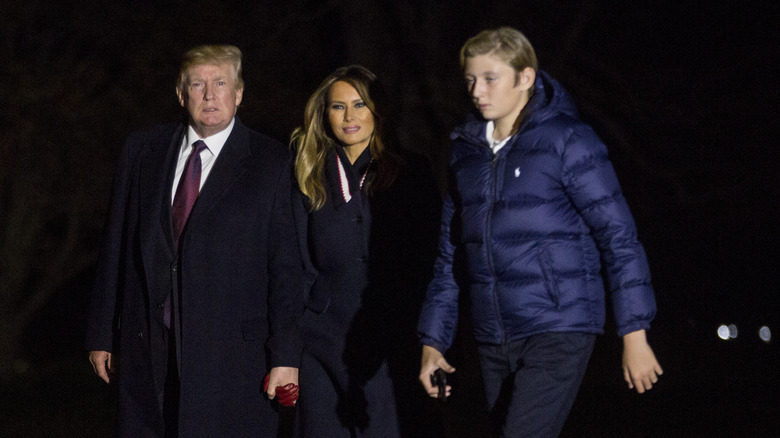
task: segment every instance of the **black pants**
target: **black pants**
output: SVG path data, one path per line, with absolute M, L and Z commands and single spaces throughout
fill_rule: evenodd
M 555 437 L 559 435 L 576 397 L 595 343 L 595 335 L 576 333 L 544 333 L 501 345 L 480 345 L 478 349 L 485 391 L 492 422 L 493 436 L 505 437 Z

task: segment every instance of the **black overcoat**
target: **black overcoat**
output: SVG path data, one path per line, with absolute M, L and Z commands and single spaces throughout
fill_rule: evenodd
M 170 124 L 131 134 L 124 148 L 114 182 L 105 238 L 100 257 L 87 330 L 87 349 L 112 351 L 119 359 L 119 435 L 130 437 L 162 436 L 163 423 L 157 395 L 163 386 L 166 351 L 162 339 L 163 302 L 172 289 L 175 293 L 177 340 L 181 389 L 179 416 L 179 436 L 196 437 L 232 436 L 276 436 L 277 415 L 262 391 L 262 379 L 272 366 L 298 366 L 300 346 L 296 322 L 301 304 L 301 263 L 292 220 L 289 152 L 283 145 L 247 128 L 238 119 L 197 199 L 185 229 L 178 257 L 172 245 L 170 210 L 172 183 L 177 153 L 186 130 L 185 124 Z
M 306 403 L 305 391 L 322 394 L 338 388 L 337 413 L 342 427 L 362 431 L 368 436 L 438 436 L 437 421 L 416 378 L 419 371 L 420 348 L 416 334 L 416 324 L 435 256 L 441 201 L 430 167 L 425 157 L 406 151 L 394 151 L 399 168 L 392 185 L 369 196 L 358 188 L 359 175 L 355 174 L 350 186 L 352 199 L 345 203 L 339 182 L 335 151 L 328 156 L 325 168 L 327 198 L 323 208 L 312 213 L 308 212 L 309 200 L 296 189 L 293 203 L 300 247 L 306 271 L 305 306 L 307 310 L 302 322 L 304 351 L 320 363 L 333 381 L 304 381 L 310 374 L 303 365 L 301 372 L 301 403 Z M 320 427 L 322 436 L 337 434 L 335 430 L 321 430 L 333 421 L 319 421 L 311 427 Z M 394 398 L 394 402 L 371 406 L 371 400 Z M 394 404 L 395 412 L 381 412 Z M 385 376 L 381 370 L 385 365 L 390 376 Z M 342 162 L 349 162 L 342 152 Z

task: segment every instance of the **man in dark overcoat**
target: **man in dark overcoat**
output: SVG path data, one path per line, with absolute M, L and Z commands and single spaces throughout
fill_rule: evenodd
M 277 437 L 278 416 L 272 402 L 278 385 L 297 384 L 300 349 L 297 321 L 301 306 L 300 257 L 292 221 L 290 159 L 287 147 L 245 127 L 235 116 L 243 95 L 240 49 L 232 46 L 200 46 L 185 53 L 177 85 L 180 104 L 187 110 L 188 123 L 169 124 L 133 133 L 125 144 L 114 180 L 108 220 L 91 303 L 86 340 L 93 369 L 105 382 L 118 382 L 118 435 L 124 437 Z M 263 377 L 269 373 L 268 397 L 263 394 Z

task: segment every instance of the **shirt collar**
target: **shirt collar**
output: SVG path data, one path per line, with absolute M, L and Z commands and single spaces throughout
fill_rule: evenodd
M 498 152 L 512 137 L 511 135 L 500 141 L 494 140 L 493 135 L 495 128 L 494 122 L 491 120 L 486 123 L 486 139 L 488 143 L 494 154 Z
M 211 136 L 204 138 L 200 138 L 193 128 L 192 126 L 188 126 L 186 140 L 182 146 L 182 153 L 193 144 L 196 140 L 202 140 L 206 143 L 208 151 L 214 156 L 218 155 L 226 142 L 235 124 L 235 117 L 228 126 L 227 128 Z

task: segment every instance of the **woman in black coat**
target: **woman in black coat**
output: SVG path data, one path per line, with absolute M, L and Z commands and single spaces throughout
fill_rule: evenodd
M 427 161 L 418 155 L 390 150 L 382 128 L 387 124 L 383 92 L 378 86 L 375 75 L 359 65 L 340 68 L 322 82 L 306 104 L 303 126 L 294 131 L 291 142 L 297 153 L 295 161 L 297 224 L 307 270 L 306 310 L 301 322 L 305 349 L 300 370 L 299 435 L 306 437 L 395 436 L 436 435 L 434 422 L 423 393 L 414 387 L 417 364 L 416 320 L 435 257 L 440 201 Z

